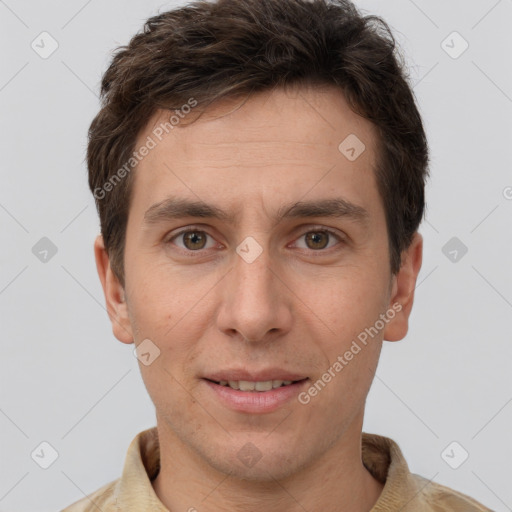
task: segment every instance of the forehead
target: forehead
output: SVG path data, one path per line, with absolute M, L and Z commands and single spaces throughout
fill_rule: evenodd
M 151 138 L 153 147 L 136 168 L 134 174 L 134 200 L 149 206 L 166 198 L 170 193 L 196 199 L 216 199 L 239 209 L 252 201 L 266 208 L 273 201 L 290 203 L 290 198 L 298 200 L 307 195 L 309 199 L 339 192 L 355 203 L 367 202 L 371 209 L 379 199 L 375 185 L 376 147 L 377 135 L 373 125 L 353 112 L 340 91 L 333 88 L 316 88 L 311 87 L 291 90 L 276 89 L 272 91 L 253 95 L 246 100 L 228 99 L 209 107 L 197 120 L 198 111 L 188 109 L 179 116 L 172 112 L 159 110 L 139 135 L 136 147 L 141 147 Z
M 153 135 L 157 142 L 165 142 L 172 138 L 177 144 L 185 144 L 184 149 L 189 150 L 196 149 L 199 155 L 207 151 L 211 154 L 225 155 L 224 148 L 229 145 L 233 157 L 243 158 L 246 151 L 250 151 L 252 146 L 263 143 L 269 148 L 275 147 L 285 151 L 290 149 L 297 150 L 299 143 L 306 149 L 327 148 L 335 149 L 338 157 L 338 146 L 348 135 L 356 135 L 370 151 L 365 156 L 371 160 L 374 140 L 376 131 L 372 123 L 355 113 L 350 107 L 341 91 L 333 87 L 310 87 L 304 88 L 276 89 L 255 94 L 241 98 L 228 98 L 213 104 L 204 111 L 198 119 L 200 107 L 183 109 L 180 114 L 176 111 L 158 110 L 152 117 L 145 128 L 139 135 L 139 143 L 148 135 Z M 244 154 L 237 154 L 235 145 L 240 145 Z M 300 159 L 301 153 L 295 158 Z

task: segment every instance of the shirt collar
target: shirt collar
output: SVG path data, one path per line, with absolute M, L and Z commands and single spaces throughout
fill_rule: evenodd
M 386 512 L 390 510 L 406 510 L 407 505 L 414 500 L 429 481 L 422 485 L 423 479 L 419 480 L 411 473 L 404 457 L 397 443 L 391 439 L 383 436 L 362 432 L 362 457 L 363 463 L 370 473 L 384 485 L 381 495 L 370 512 Z M 413 509 L 420 512 L 422 507 L 419 499 L 414 505 Z

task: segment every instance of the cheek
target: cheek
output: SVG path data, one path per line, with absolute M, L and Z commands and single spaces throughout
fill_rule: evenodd
M 325 276 L 316 276 L 316 280 L 304 282 L 297 288 L 299 296 L 305 299 L 304 303 L 310 310 L 309 316 L 311 320 L 329 333 L 326 339 L 331 339 L 335 345 L 341 344 L 342 348 L 346 342 L 358 336 L 360 332 L 374 324 L 387 305 L 387 285 L 384 281 L 382 275 L 373 272 L 368 268 L 344 267 Z
M 181 330 L 186 326 L 190 329 L 201 325 L 201 318 L 204 323 L 205 312 L 208 302 L 203 300 L 206 293 L 215 283 L 213 277 L 207 279 L 185 272 L 177 273 L 168 265 L 157 264 L 159 265 L 139 265 L 140 269 L 132 274 L 132 281 L 130 282 L 131 310 L 133 317 L 142 330 L 141 335 L 149 338 L 153 337 L 164 343 L 174 333 Z
M 205 295 L 203 284 L 172 275 L 162 276 L 148 271 L 148 277 L 140 281 L 139 293 L 135 295 L 135 301 L 131 306 L 131 315 L 134 323 L 137 327 L 137 343 L 149 338 L 158 348 L 160 354 L 150 368 L 140 364 L 143 378 L 147 386 L 156 387 L 157 393 L 163 381 L 172 384 L 174 376 L 179 382 L 193 380 L 194 375 L 187 375 L 191 370 L 198 355 L 199 341 L 203 338 L 210 325 L 213 316 L 212 303 Z M 206 290 L 212 288 L 206 285 Z

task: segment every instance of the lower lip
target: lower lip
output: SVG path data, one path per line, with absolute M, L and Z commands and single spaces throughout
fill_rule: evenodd
M 306 385 L 309 379 L 302 380 L 294 383 L 267 391 L 242 391 L 233 389 L 230 387 L 221 385 L 205 379 L 204 381 L 224 405 L 236 411 L 251 413 L 268 413 L 277 409 L 297 396 Z

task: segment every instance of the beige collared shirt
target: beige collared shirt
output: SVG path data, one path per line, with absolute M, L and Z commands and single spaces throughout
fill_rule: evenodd
M 390 438 L 362 432 L 362 458 L 365 466 L 375 478 L 385 485 L 377 502 L 370 512 L 443 512 L 447 511 L 464 512 L 492 512 L 491 510 L 465 495 L 410 472 L 407 464 L 398 445 Z M 129 512 L 169 512 L 155 494 L 151 482 L 157 475 L 159 470 L 159 449 L 157 429 L 154 427 L 138 434 L 130 444 L 124 466 L 122 477 L 104 486 L 89 496 L 84 498 L 65 509 L 61 512 Z

